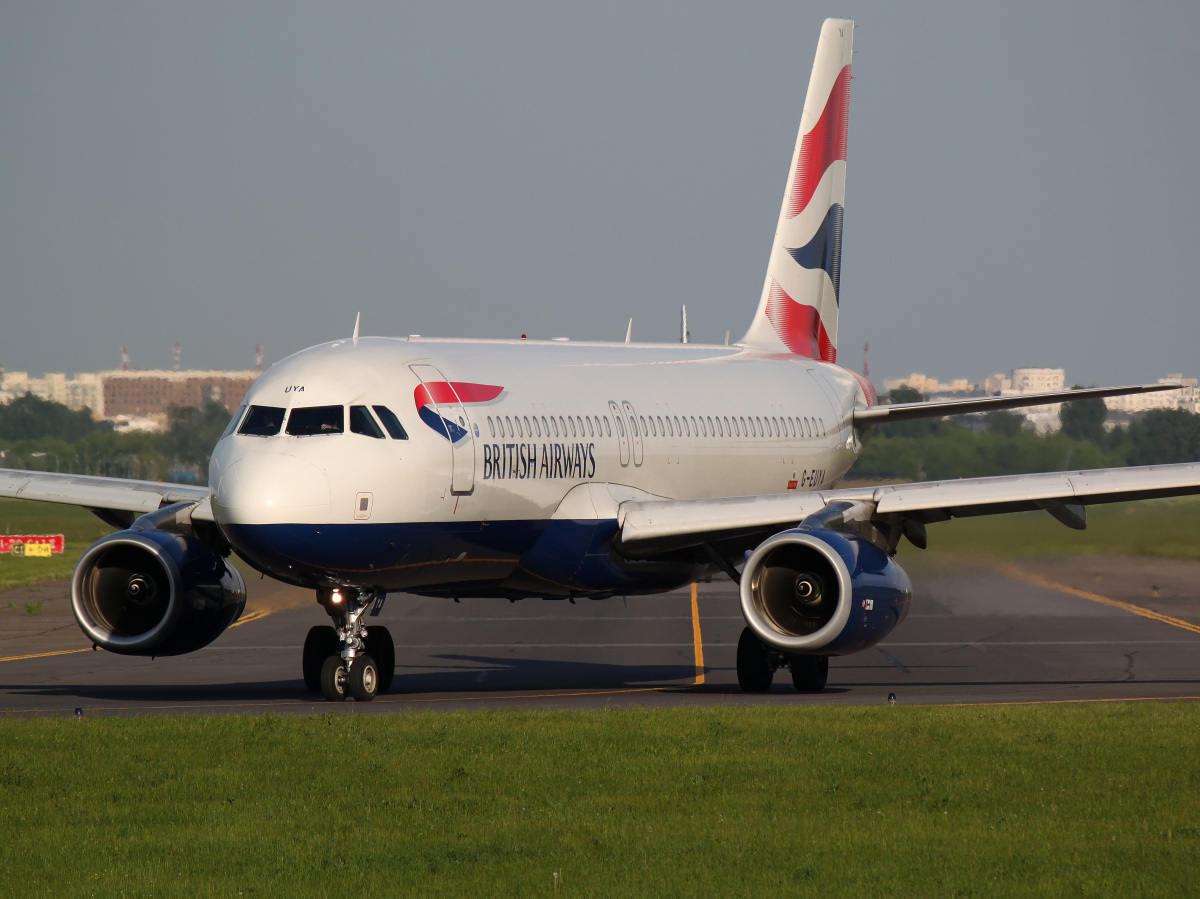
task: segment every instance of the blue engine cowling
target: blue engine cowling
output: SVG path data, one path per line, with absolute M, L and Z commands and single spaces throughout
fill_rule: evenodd
M 75 570 L 72 583 L 72 603 L 76 619 L 84 633 L 97 645 L 121 655 L 164 656 L 188 653 L 208 645 L 242 614 L 246 598 L 245 584 L 239 572 L 195 537 L 146 529 L 119 531 L 100 540 L 83 555 Z
M 866 649 L 882 640 L 906 617 L 911 599 L 911 584 L 905 571 L 885 552 L 867 540 L 828 530 L 799 528 L 778 533 L 761 544 L 748 559 L 741 578 L 741 604 L 748 625 L 767 644 L 789 653 L 831 655 L 846 654 Z

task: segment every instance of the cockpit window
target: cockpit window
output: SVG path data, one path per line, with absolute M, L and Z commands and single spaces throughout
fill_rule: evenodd
M 247 406 L 244 402 L 233 415 L 221 437 L 222 440 L 233 433 L 246 410 Z
M 385 435 L 368 410 L 366 406 L 350 406 L 349 424 L 351 432 L 379 439 L 385 439 Z
M 392 438 L 399 440 L 405 440 L 409 439 L 407 434 L 403 426 L 393 412 L 385 406 L 376 405 L 372 407 Z
M 292 436 L 307 436 L 337 434 L 343 433 L 345 429 L 345 411 L 342 405 L 293 408 L 288 419 L 286 433 Z
M 274 436 L 278 434 L 282 425 L 285 412 L 283 408 L 264 406 L 251 406 L 238 432 L 243 435 L 266 437 Z

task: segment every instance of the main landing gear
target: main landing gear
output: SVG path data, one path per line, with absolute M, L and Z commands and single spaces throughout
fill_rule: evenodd
M 305 685 L 310 691 L 322 693 L 326 700 L 334 702 L 345 700 L 348 695 L 364 703 L 390 688 L 394 676 L 395 658 L 394 644 L 388 629 L 382 626 L 365 627 L 361 619 L 375 598 L 375 593 L 340 588 L 318 590 L 318 601 L 334 620 L 335 626 L 313 626 L 307 636 L 303 647 L 302 666 Z
M 807 655 L 791 655 L 769 647 L 758 638 L 750 628 L 746 627 L 742 631 L 737 648 L 736 665 L 738 682 L 743 691 L 754 693 L 765 692 L 770 688 L 776 669 L 785 666 L 789 668 L 794 686 L 800 693 L 817 693 L 823 691 L 827 683 L 829 664 L 829 656 Z

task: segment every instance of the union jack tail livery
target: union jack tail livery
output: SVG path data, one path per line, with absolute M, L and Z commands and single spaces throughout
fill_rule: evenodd
M 836 362 L 842 228 L 845 191 L 848 116 L 854 23 L 849 20 L 827 19 L 822 28 L 770 258 L 757 313 L 742 343 L 832 362 Z

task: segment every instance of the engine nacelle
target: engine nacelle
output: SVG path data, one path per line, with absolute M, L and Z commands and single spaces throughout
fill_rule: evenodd
M 119 531 L 98 541 L 83 556 L 73 572 L 72 600 L 75 616 L 84 633 L 96 644 L 112 652 L 127 655 L 161 656 L 184 654 L 207 646 L 239 617 L 246 603 L 245 583 L 236 569 L 194 537 L 148 529 Z
M 907 615 L 912 589 L 907 574 L 889 555 L 867 540 L 833 531 L 801 528 L 782 532 L 764 541 L 750 556 L 743 571 L 740 590 L 743 613 L 750 628 L 767 644 L 789 653 L 837 655 L 863 650 L 879 642 Z

